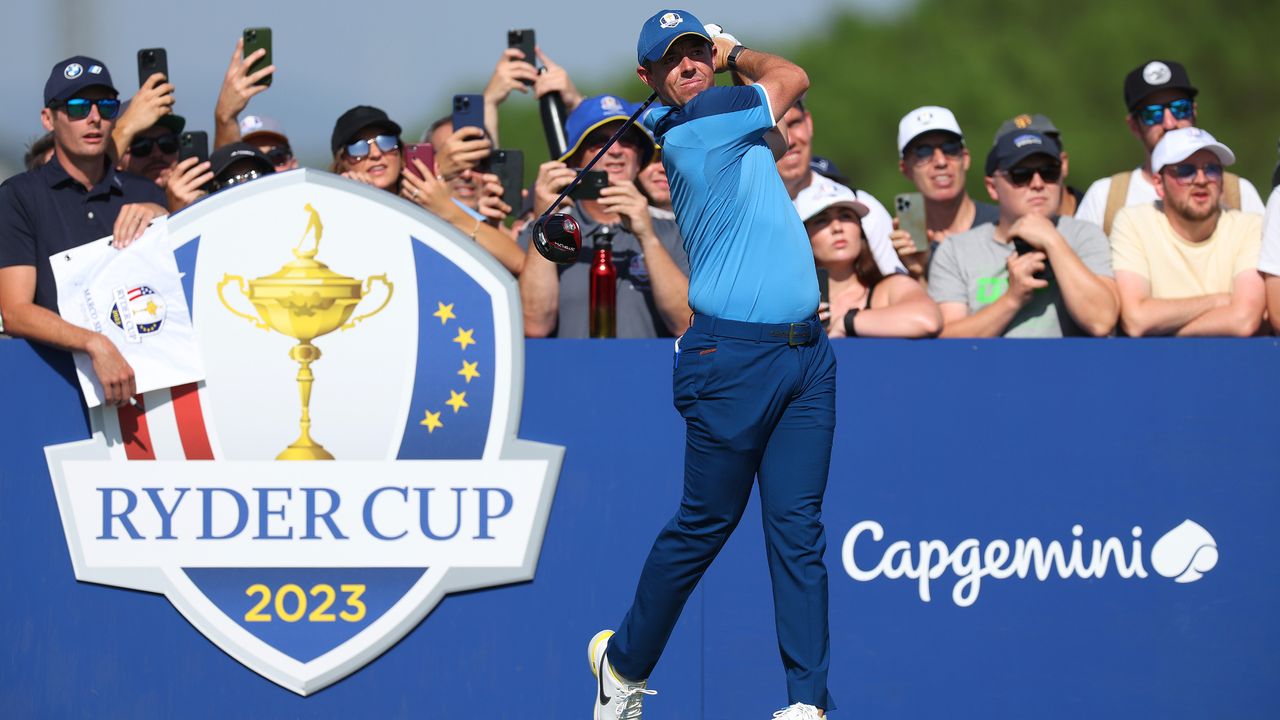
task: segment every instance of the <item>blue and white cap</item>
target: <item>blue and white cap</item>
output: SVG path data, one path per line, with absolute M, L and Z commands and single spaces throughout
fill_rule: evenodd
M 687 35 L 697 35 L 711 44 L 712 40 L 704 28 L 704 24 L 688 11 L 667 9 L 660 11 L 644 22 L 640 33 L 637 50 L 639 64 L 654 61 L 662 57 L 676 40 Z
M 118 90 L 113 86 L 110 74 L 104 64 L 97 60 L 86 56 L 74 56 L 56 63 L 53 67 L 44 89 L 44 106 L 69 99 L 87 87 L 101 86 L 118 95 Z
M 624 121 L 639 107 L 616 96 L 608 94 L 585 98 L 566 120 L 566 134 L 570 145 L 564 155 L 558 159 L 562 162 L 566 162 L 581 150 L 582 142 L 596 129 L 611 123 Z M 642 167 L 648 164 L 654 153 L 653 138 L 648 132 L 633 124 L 632 129 L 642 138 L 640 163 Z
M 1057 141 L 1047 134 L 1028 130 L 1026 131 L 1009 133 L 999 138 L 989 153 L 985 167 L 985 175 L 989 177 L 995 174 L 995 170 L 1008 170 L 1023 160 L 1034 155 L 1043 155 L 1056 159 L 1060 158 L 1061 148 Z

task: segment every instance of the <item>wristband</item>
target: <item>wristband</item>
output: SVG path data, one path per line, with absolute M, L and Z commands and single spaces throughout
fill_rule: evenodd
M 858 308 L 853 308 L 846 313 L 843 320 L 843 326 L 847 336 L 851 338 L 858 337 L 854 322 L 854 320 L 860 309 Z
M 729 53 L 727 57 L 727 66 L 730 71 L 734 72 L 738 72 L 737 63 L 737 59 L 741 52 L 747 49 L 746 46 L 739 44 L 734 47 Z

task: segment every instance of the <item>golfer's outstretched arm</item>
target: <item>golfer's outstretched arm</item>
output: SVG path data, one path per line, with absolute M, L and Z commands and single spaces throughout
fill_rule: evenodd
M 746 82 L 762 85 L 767 92 L 774 121 L 778 121 L 809 88 L 809 78 L 802 68 L 787 59 L 761 51 L 745 49 L 736 57 L 736 71 Z M 727 56 L 735 45 L 734 41 L 718 36 L 715 40 L 715 72 L 728 71 Z

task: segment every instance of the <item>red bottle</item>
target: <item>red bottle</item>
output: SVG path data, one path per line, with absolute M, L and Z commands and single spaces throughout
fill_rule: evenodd
M 594 245 L 589 287 L 589 302 L 590 322 L 589 333 L 591 338 L 615 338 L 617 333 L 616 318 L 617 271 L 614 265 L 610 240 L 602 238 Z

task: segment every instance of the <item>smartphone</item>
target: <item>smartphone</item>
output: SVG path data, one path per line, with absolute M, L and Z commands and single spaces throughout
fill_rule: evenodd
M 523 180 L 524 164 L 523 152 L 519 150 L 498 149 L 493 151 L 490 157 L 488 171 L 498 176 L 504 190 L 502 200 L 511 207 L 511 215 L 519 213 L 522 203 L 522 197 L 521 193 Z
M 167 81 L 168 77 L 167 54 L 165 48 L 148 48 L 139 50 L 137 54 L 137 62 L 139 82 L 139 88 L 143 86 L 148 78 L 157 73 L 163 74 Z
M 820 301 L 824 303 L 829 303 L 830 299 L 829 294 L 829 272 L 826 268 L 818 267 L 816 269 L 819 290 L 820 292 Z
M 272 64 L 272 29 L 265 27 L 247 28 L 243 31 L 244 46 L 242 55 L 246 58 L 258 49 L 266 49 L 265 55 L 253 64 L 249 70 L 249 74 L 256 72 Z M 255 85 L 271 86 L 272 76 L 269 74 L 258 81 Z
M 1035 248 L 1020 237 L 1014 236 L 1012 241 L 1016 254 L 1020 256 L 1037 251 Z M 1046 258 L 1044 270 L 1034 273 L 1032 278 L 1043 280 L 1047 278 L 1052 271 Z
M 508 30 L 508 47 L 518 49 L 522 51 L 524 55 L 524 61 L 536 67 L 537 67 L 535 32 L 533 29 Z M 535 83 L 531 81 L 522 81 L 527 86 L 531 86 Z
M 602 171 L 594 171 L 583 172 L 583 178 L 579 185 L 568 196 L 576 200 L 589 199 L 599 199 L 601 189 L 609 186 L 608 172 Z
M 930 245 L 926 229 L 924 201 L 922 194 L 917 192 L 899 194 L 895 196 L 895 207 L 900 229 L 909 233 L 918 252 L 924 252 L 930 250 Z
M 454 95 L 453 102 L 452 122 L 454 133 L 464 127 L 476 127 L 485 130 L 484 115 L 484 99 L 482 95 L 476 94 Z
M 198 163 L 208 161 L 209 157 L 209 145 L 208 136 L 205 131 L 189 131 L 181 134 L 179 138 L 179 162 L 188 158 L 194 157 L 198 158 Z
M 420 159 L 430 172 L 435 173 L 434 148 L 431 143 L 422 143 L 420 144 L 409 144 L 405 146 L 405 162 L 409 171 L 420 178 L 422 177 L 412 159 Z

